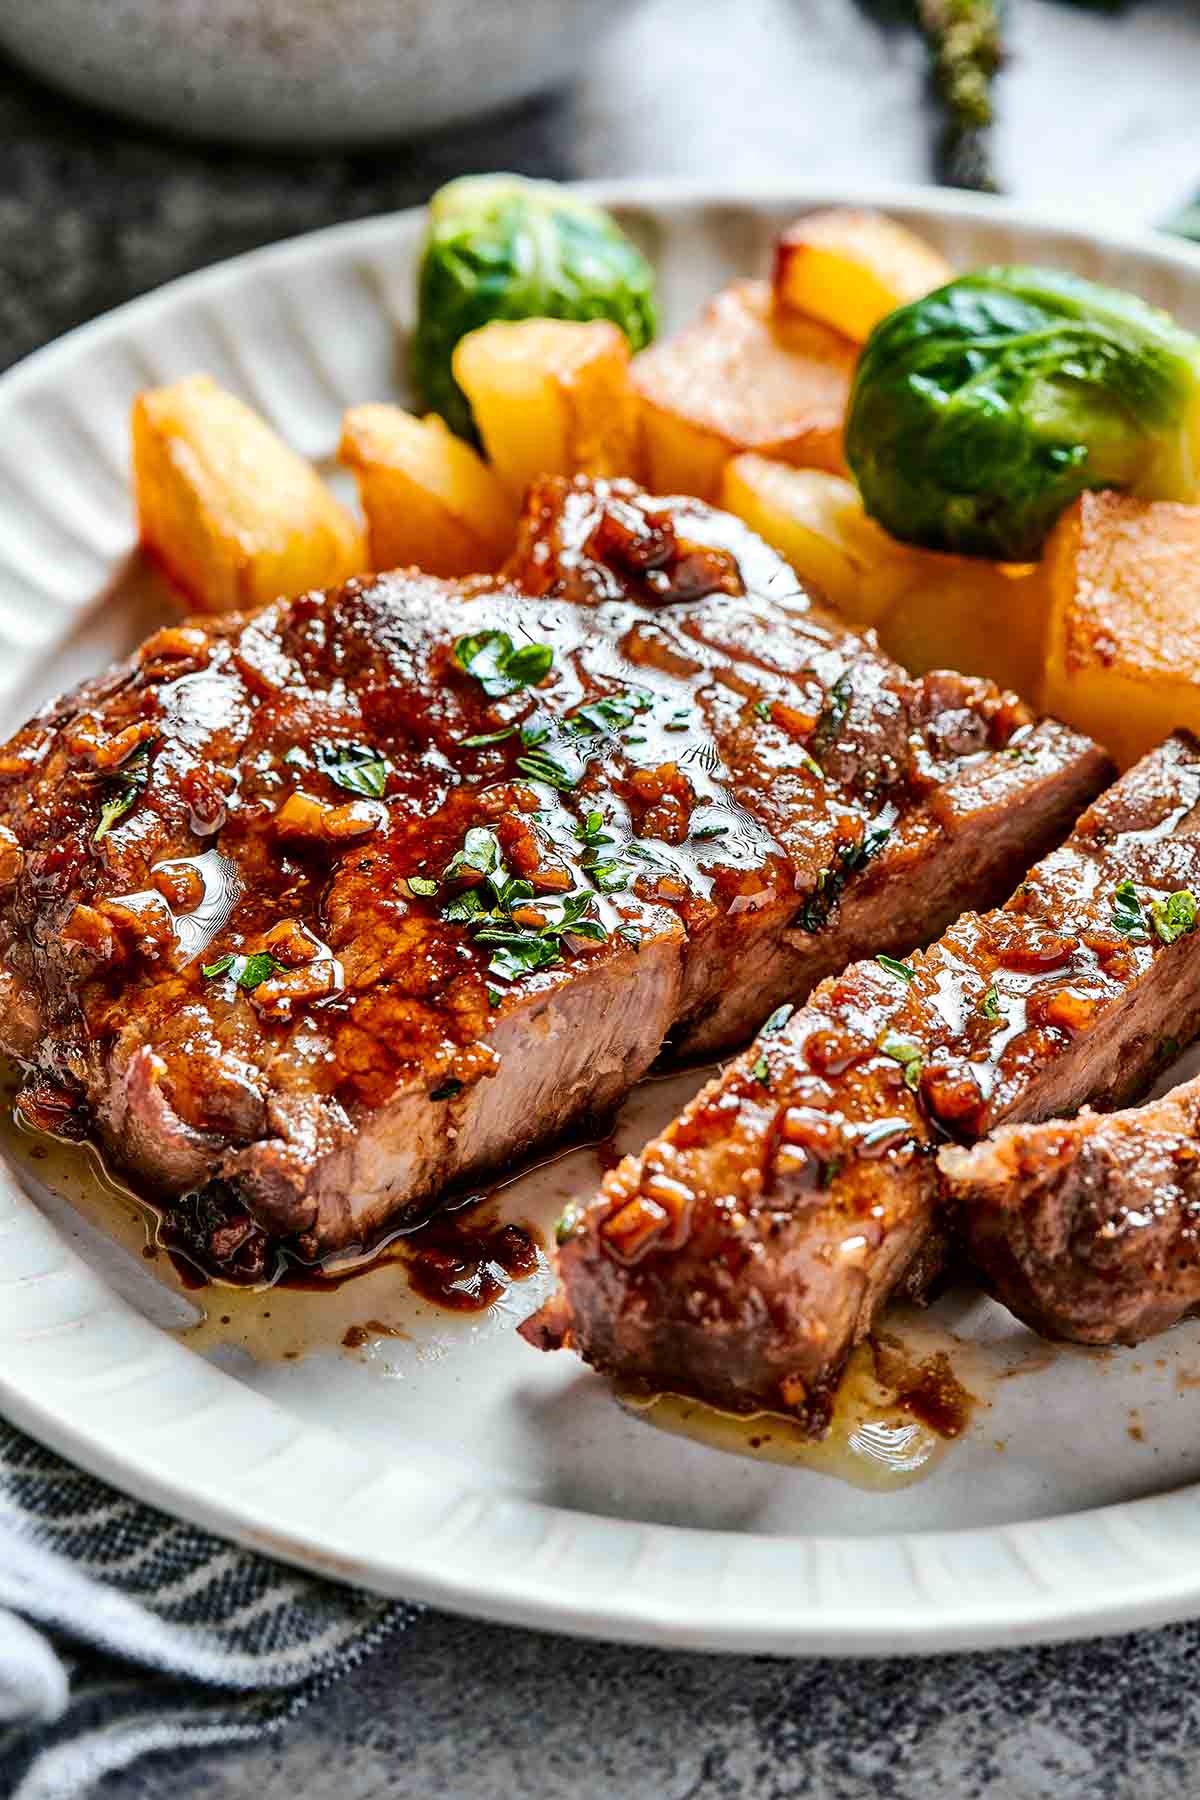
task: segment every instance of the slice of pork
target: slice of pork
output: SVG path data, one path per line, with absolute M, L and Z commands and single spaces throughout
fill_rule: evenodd
M 1085 1111 L 1075 1120 L 1005 1127 L 974 1148 L 947 1147 L 939 1158 L 966 1250 L 995 1295 L 1041 1335 L 1095 1345 L 1134 1344 L 1165 1330 L 1200 1305 L 1200 1080 L 1195 1078 L 1154 1103 L 1108 1115 Z
M 126 665 L 48 708 L 0 752 L 0 1039 L 30 1070 L 27 1112 L 89 1116 L 110 1155 L 168 1200 L 217 1181 L 211 1206 L 315 1256 L 356 1245 L 455 1186 L 481 1179 L 620 1100 L 670 1038 L 689 1055 L 742 1043 L 769 1010 L 866 948 L 904 951 L 961 907 L 995 897 L 1035 851 L 1058 839 L 1106 774 L 1099 749 L 984 682 L 943 674 L 914 679 L 810 600 L 785 564 L 735 521 L 690 501 L 653 501 L 625 484 L 556 483 L 535 492 L 508 580 L 449 584 L 404 571 L 274 604 L 250 619 L 205 620 L 158 634 Z M 473 830 L 492 834 L 509 875 L 533 889 L 513 929 L 536 934 L 567 893 L 584 909 L 581 929 L 558 934 L 558 958 L 500 970 L 497 949 L 455 911 L 465 892 L 495 911 L 495 896 L 460 854 Z M 532 679 L 512 681 L 496 659 L 503 646 L 534 651 Z
M 1200 891 L 1200 745 L 1180 733 L 1127 774 L 1086 812 L 1069 841 L 1033 869 L 1004 908 L 986 915 L 966 914 L 933 946 L 898 965 L 888 957 L 858 963 L 819 987 L 806 1006 L 775 1022 L 639 1156 L 627 1158 L 605 1181 L 600 1196 L 569 1228 L 559 1255 L 560 1291 L 524 1331 L 544 1348 L 567 1343 L 606 1374 L 741 1411 L 787 1409 L 820 1430 L 845 1359 L 891 1293 L 923 1289 L 939 1261 L 937 1148 L 948 1138 L 971 1143 L 1006 1120 L 1038 1119 L 1130 1096 L 1147 1079 L 1167 1033 L 1186 1038 L 1200 1024 L 1200 932 L 1167 943 L 1130 923 L 1180 888 Z

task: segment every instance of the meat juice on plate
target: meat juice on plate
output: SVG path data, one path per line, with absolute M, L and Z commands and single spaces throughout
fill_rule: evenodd
M 174 1328 L 200 1354 L 234 1346 L 260 1362 L 294 1362 L 310 1354 L 340 1352 L 386 1369 L 388 1341 L 421 1338 L 434 1308 L 440 1314 L 489 1313 L 509 1329 L 538 1302 L 550 1280 L 542 1243 L 565 1199 L 587 1192 L 646 1128 L 638 1120 L 648 1106 L 668 1117 L 682 1089 L 696 1085 L 710 1070 L 655 1077 L 644 1083 L 609 1137 L 568 1147 L 479 1200 L 445 1212 L 384 1244 L 369 1256 L 323 1271 L 293 1264 L 284 1279 L 268 1287 L 211 1282 L 163 1241 L 164 1215 L 111 1174 L 94 1147 L 35 1132 L 3 1108 L 3 1146 L 8 1159 L 106 1235 L 188 1308 Z M 620 1394 L 626 1409 L 663 1432 L 688 1437 L 729 1453 L 823 1473 L 878 1492 L 903 1487 L 932 1474 L 972 1418 L 994 1374 L 987 1357 L 923 1317 L 889 1319 L 902 1334 L 863 1345 L 851 1361 L 827 1438 L 814 1443 L 782 1415 L 735 1417 L 672 1395 Z M 3 1089 L 8 1103 L 17 1084 L 15 1072 Z

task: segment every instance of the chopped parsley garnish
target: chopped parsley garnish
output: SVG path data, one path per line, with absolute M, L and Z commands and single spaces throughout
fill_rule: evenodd
M 608 930 L 592 913 L 594 894 L 586 889 L 556 897 L 535 896 L 531 882 L 511 875 L 504 863 L 499 841 L 488 828 L 476 827 L 466 833 L 463 845 L 444 870 L 443 879 L 473 878 L 473 884 L 443 907 L 441 915 L 445 921 L 467 925 L 474 942 L 491 950 L 488 973 L 501 980 L 512 980 L 561 963 L 565 938 L 606 941 Z M 499 1005 L 501 996 L 489 986 L 489 1005 Z
M 752 1066 L 751 1074 L 754 1080 L 765 1087 L 770 1087 L 770 1071 L 766 1056 L 760 1055 Z
M 1173 893 L 1166 899 L 1153 902 L 1151 912 L 1155 931 L 1164 944 L 1169 945 L 1195 930 L 1197 919 L 1197 899 L 1190 889 L 1182 889 Z
M 664 724 L 663 729 L 669 732 L 685 731 L 688 727 L 691 715 L 689 708 L 678 708 Z
M 801 907 L 796 921 L 802 929 L 813 935 L 822 929 L 835 909 L 850 875 L 859 871 L 881 851 L 891 835 L 891 824 L 881 824 L 867 831 L 859 844 L 842 847 L 838 852 L 838 864 L 820 871 L 816 887 Z
M 1145 942 L 1148 938 L 1142 907 L 1132 880 L 1126 878 L 1114 889 L 1111 923 L 1114 928 L 1136 942 Z
M 838 677 L 829 691 L 809 741 L 809 751 L 818 762 L 833 745 L 841 733 L 851 703 L 853 688 L 850 672 L 846 670 Z
M 436 1101 L 452 1098 L 462 1091 L 463 1084 L 459 1079 L 450 1078 L 430 1093 L 430 1099 Z
M 407 884 L 412 894 L 420 898 L 432 898 L 438 893 L 440 885 L 438 881 L 431 878 L 418 876 L 407 877 Z
M 621 732 L 631 725 L 637 715 L 648 710 L 654 704 L 654 696 L 644 690 L 628 689 L 618 695 L 605 697 L 582 706 L 566 721 L 567 727 L 574 735 Z
M 795 1010 L 794 1005 L 785 1003 L 773 1011 L 761 1028 L 760 1035 L 775 1035 L 781 1032 Z
M 94 845 L 102 842 L 116 824 L 130 812 L 147 785 L 150 771 L 149 746 L 144 742 L 122 765 L 107 778 L 107 796 L 103 802 L 99 821 L 92 838 Z
M 540 781 L 560 791 L 569 791 L 576 786 L 579 777 L 572 774 L 553 756 L 542 750 L 534 750 L 517 758 L 516 767 L 532 780 Z
M 641 934 L 637 927 L 629 924 L 624 924 L 616 928 L 616 935 L 631 945 L 635 950 L 640 951 L 641 945 Z
M 605 830 L 605 820 L 603 814 L 596 810 L 591 810 L 574 826 L 574 836 L 587 849 L 593 849 L 605 844 L 615 842 L 613 836 Z
M 476 888 L 469 888 L 442 908 L 442 918 L 448 922 L 467 923 L 487 912 Z
M 797 748 L 795 752 L 799 761 L 801 768 L 818 780 L 824 781 L 824 774 L 820 765 L 808 751 L 802 748 Z
M 501 1005 L 503 998 L 502 993 L 498 990 L 489 986 L 486 991 L 489 1007 L 493 1008 L 497 1008 Z
M 628 887 L 632 873 L 617 859 L 589 863 L 585 857 L 583 865 L 589 878 L 600 892 L 609 893 L 622 891 Z
M 443 881 L 459 878 L 466 874 L 485 878 L 502 865 L 502 852 L 495 834 L 486 828 L 472 828 L 466 832 L 463 846 L 452 858 L 443 871 Z
M 772 719 L 772 703 L 763 697 L 755 703 L 753 710 L 756 717 L 769 723 Z
M 537 684 L 545 678 L 553 663 L 553 647 L 543 643 L 527 643 L 517 646 L 505 631 L 489 630 L 478 634 L 461 636 L 454 642 L 453 653 L 459 666 L 478 681 L 488 698 L 499 698 Z
M 998 1020 L 1004 1015 L 996 985 L 993 980 L 989 985 L 981 1001 L 981 1010 L 984 1016 L 990 1020 Z
M 489 746 L 506 740 L 517 733 L 518 728 L 514 723 L 492 732 L 477 734 L 461 740 L 461 747 L 472 749 Z
M 915 1093 L 919 1085 L 923 1067 L 923 1052 L 918 1044 L 888 1032 L 881 1040 L 878 1047 L 884 1055 L 900 1064 L 905 1084 Z
M 279 972 L 283 966 L 269 952 L 260 952 L 250 956 L 243 956 L 227 953 L 210 964 L 202 966 L 202 975 L 207 979 L 212 979 L 228 973 L 236 984 L 246 991 L 253 991 L 271 976 Z
M 700 827 L 691 834 L 693 838 L 699 841 L 711 840 L 727 834 L 730 829 L 729 825 L 715 824 Z
M 338 786 L 349 792 L 372 798 L 383 798 L 391 765 L 381 753 L 361 744 L 332 745 L 316 744 L 313 753 L 318 768 Z
M 915 971 L 910 965 L 884 954 L 878 954 L 875 959 L 884 970 L 906 984 L 911 983 L 915 978 Z

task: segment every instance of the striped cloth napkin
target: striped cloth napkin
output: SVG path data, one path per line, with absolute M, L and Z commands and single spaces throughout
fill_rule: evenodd
M 292 1717 L 413 1617 L 415 1609 L 304 1576 L 165 1516 L 84 1474 L 0 1420 L 0 1794 L 8 1800 L 82 1800 L 100 1778 L 150 1753 L 232 1746 L 281 1729 Z

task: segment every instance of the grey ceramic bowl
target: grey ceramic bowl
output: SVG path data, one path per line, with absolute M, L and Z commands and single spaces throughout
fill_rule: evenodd
M 574 71 L 597 33 L 632 0 L 35 0 L 0 0 L 0 43 L 34 72 L 79 97 L 179 132 L 300 148 L 321 144 L 355 144 L 403 136 L 467 118 L 550 87 Z

